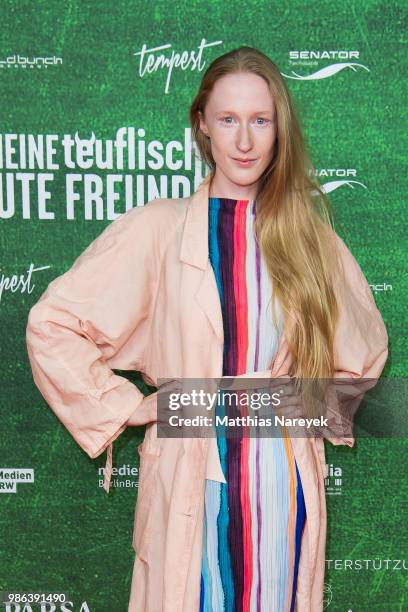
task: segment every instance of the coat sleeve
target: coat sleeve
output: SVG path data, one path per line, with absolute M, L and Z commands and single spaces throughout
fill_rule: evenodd
M 149 202 L 143 207 L 131 209 L 112 222 L 75 261 L 68 271 L 54 279 L 29 312 L 26 333 L 27 349 L 34 382 L 50 407 L 79 445 L 91 458 L 95 458 L 108 448 L 104 488 L 108 493 L 111 471 L 112 443 L 125 429 L 127 419 L 139 407 L 142 425 L 155 417 L 143 411 L 144 394 L 127 379 L 115 374 L 106 362 L 117 355 L 125 344 L 131 341 L 132 363 L 124 362 L 124 369 L 144 370 L 144 356 L 148 339 L 151 309 L 155 296 L 159 265 L 158 248 L 154 230 L 154 216 Z
M 345 404 L 339 407 L 335 416 L 336 425 L 333 429 L 335 435 L 326 435 L 331 444 L 354 446 L 355 441 L 352 432 L 352 419 L 367 389 L 373 387 L 380 376 L 387 360 L 388 352 L 388 337 L 385 325 L 378 309 L 367 281 L 359 265 L 341 238 L 335 233 L 341 263 L 344 273 L 336 285 L 340 312 L 334 340 L 334 352 L 335 370 L 333 388 L 337 391 L 341 390 L 342 397 L 346 399 Z

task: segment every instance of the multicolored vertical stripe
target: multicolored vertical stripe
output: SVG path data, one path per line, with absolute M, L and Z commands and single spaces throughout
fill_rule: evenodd
M 290 612 L 294 610 L 301 537 L 306 515 L 302 486 L 289 438 L 268 438 L 240 436 L 232 439 L 221 435 L 216 438 L 221 464 L 227 483 L 206 480 L 203 549 L 201 577 L 200 612 Z M 268 369 L 277 349 L 282 329 L 282 316 L 277 303 L 278 322 L 276 326 L 272 323 L 270 280 L 253 232 L 253 227 L 256 211 L 255 201 L 220 198 L 209 198 L 209 253 L 216 279 L 222 307 L 224 334 L 223 375 L 236 375 Z M 217 414 L 225 414 L 225 408 L 221 403 L 217 408 Z

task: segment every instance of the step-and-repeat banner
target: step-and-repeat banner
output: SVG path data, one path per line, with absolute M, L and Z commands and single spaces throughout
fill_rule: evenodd
M 0 610 L 65 610 L 106 612 L 127 610 L 133 564 L 132 533 L 138 482 L 138 443 L 143 439 L 144 428 L 127 428 L 114 445 L 114 475 L 109 497 L 102 488 L 106 452 L 93 461 L 83 452 L 51 411 L 34 385 L 26 351 L 25 334 L 28 312 L 52 280 L 67 270 L 92 240 L 118 215 L 155 197 L 183 197 L 189 195 L 204 174 L 191 139 L 187 113 L 205 68 L 218 56 L 243 44 L 259 48 L 279 66 L 298 108 L 317 174 L 334 207 L 337 231 L 347 243 L 365 273 L 390 335 L 390 355 L 383 377 L 405 377 L 408 371 L 404 318 L 407 296 L 404 247 L 406 243 L 403 126 L 405 59 L 402 43 L 407 15 L 406 2 L 365 1 L 358 3 L 237 1 L 147 2 L 125 0 L 63 3 L 52 0 L 22 3 L 9 0 L 2 4 L 0 38 L 0 189 L 1 255 L 0 288 L 1 330 L 0 591 L 67 594 L 72 604 L 0 606 Z M 358 439 L 354 448 L 326 446 L 329 475 L 325 483 L 328 508 L 328 535 L 326 557 L 325 608 L 331 612 L 402 611 L 408 609 L 407 486 L 406 439 Z M 118 371 L 148 393 L 139 373 Z

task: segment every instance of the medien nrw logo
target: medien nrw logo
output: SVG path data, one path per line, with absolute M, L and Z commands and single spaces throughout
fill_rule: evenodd
M 364 70 L 368 72 L 370 71 L 368 67 L 355 60 L 359 60 L 360 56 L 360 51 L 340 50 L 325 50 L 321 51 L 313 50 L 291 50 L 289 53 L 289 65 L 292 66 L 308 67 L 319 66 L 322 62 L 326 63 L 323 67 L 309 74 L 300 74 L 291 69 L 291 74 L 280 73 L 286 78 L 298 80 L 318 80 L 331 77 L 344 70 L 351 70 L 355 72 Z M 327 65 L 327 61 L 332 62 Z
M 18 54 L 14 54 L 0 59 L 0 68 L 32 68 L 30 69 L 37 68 L 41 69 L 62 64 L 62 58 L 54 55 L 52 56 L 27 56 Z
M 326 495 L 342 495 L 342 486 L 343 482 L 342 475 L 342 468 L 329 463 L 328 468 L 328 476 L 326 477 L 324 482 L 325 486 Z
M 365 189 L 367 189 L 366 185 L 360 181 L 356 180 L 357 170 L 353 168 L 321 168 L 315 170 L 313 174 L 320 179 L 322 191 L 327 194 L 341 187 L 347 187 L 351 189 L 358 187 Z M 316 196 L 316 191 L 311 192 Z
M 34 483 L 34 470 L 27 468 L 0 468 L 0 493 L 17 493 L 17 483 Z
M 139 56 L 139 75 L 142 79 L 146 73 L 152 73 L 164 70 L 168 72 L 165 85 L 165 94 L 169 93 L 169 87 L 173 69 L 179 69 L 183 71 L 203 71 L 206 63 L 203 59 L 204 50 L 210 47 L 222 44 L 221 40 L 211 42 L 207 42 L 203 37 L 197 49 L 174 51 L 170 43 L 148 48 L 144 42 L 141 51 L 134 52 L 134 56 Z
M 113 467 L 112 472 L 111 488 L 138 488 L 138 478 L 136 480 L 134 476 L 138 477 L 139 471 L 138 467 L 131 466 L 130 464 L 122 464 L 119 468 Z M 98 483 L 100 488 L 104 487 L 103 486 L 104 478 L 104 474 L 105 468 L 101 467 L 98 470 L 98 476 L 99 478 Z

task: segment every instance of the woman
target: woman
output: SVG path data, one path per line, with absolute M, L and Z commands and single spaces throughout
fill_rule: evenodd
M 322 611 L 325 557 L 326 515 L 324 484 L 326 471 L 323 438 L 173 438 L 157 437 L 157 392 L 146 397 L 125 378 L 115 375 L 111 368 L 140 370 L 145 381 L 158 387 L 162 378 L 216 378 L 227 376 L 310 379 L 379 377 L 387 357 L 387 334 L 365 278 L 349 250 L 331 228 L 325 196 L 309 173 L 311 166 L 288 91 L 275 64 L 257 49 L 242 47 L 218 58 L 208 67 L 189 113 L 198 150 L 212 170 L 190 198 L 153 200 L 120 216 L 92 243 L 67 272 L 53 281 L 28 316 L 27 345 L 35 382 L 50 406 L 92 459 L 108 449 L 105 487 L 108 492 L 113 442 L 128 425 L 148 424 L 140 448 L 140 474 L 133 540 L 136 556 L 128 612 L 250 611 Z M 333 444 L 354 444 L 351 433 L 325 431 Z

